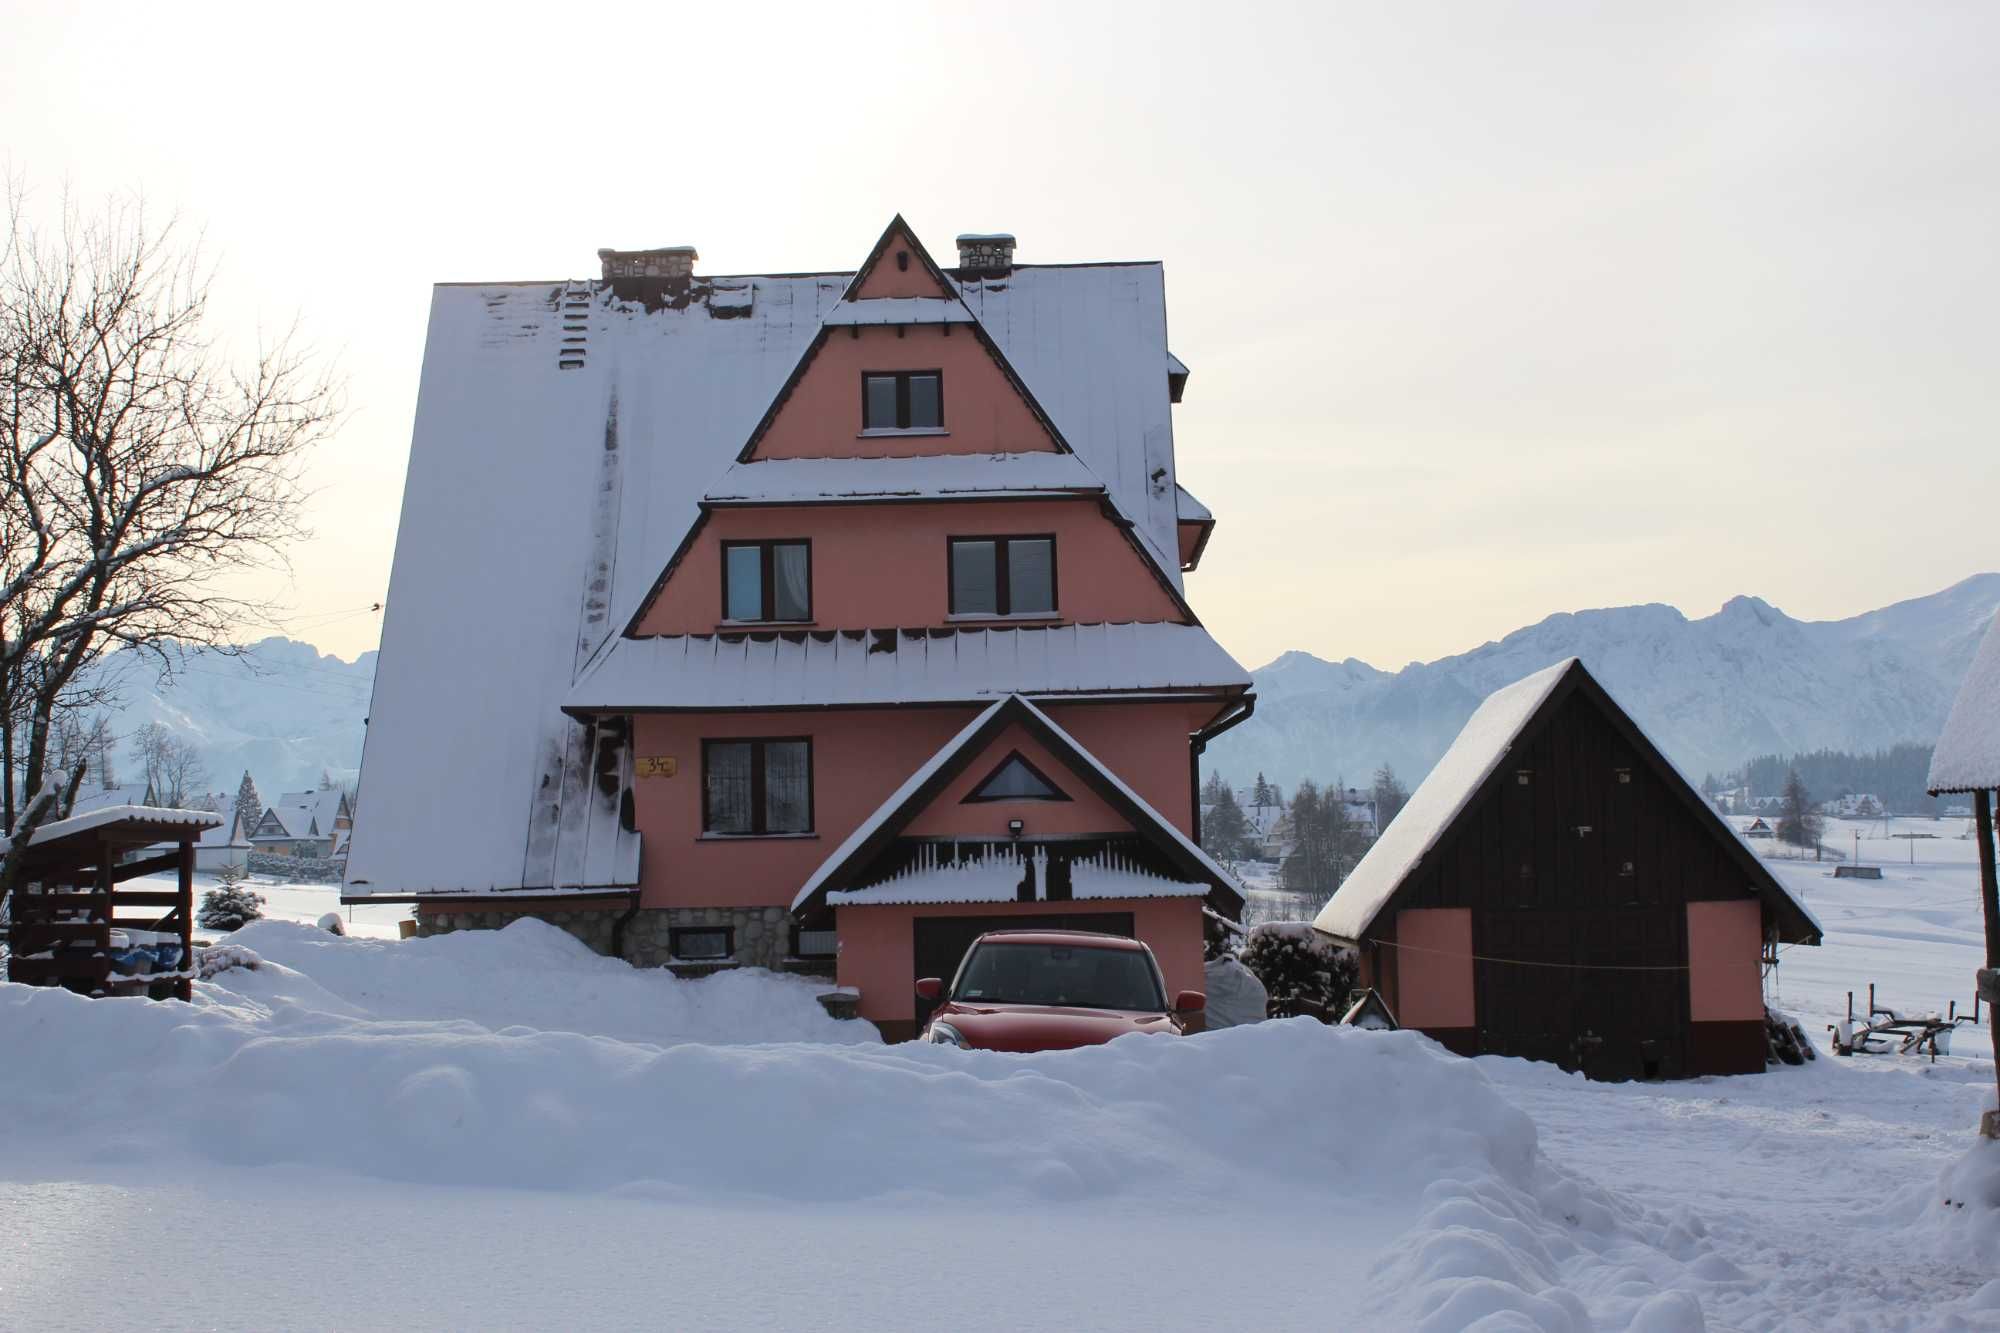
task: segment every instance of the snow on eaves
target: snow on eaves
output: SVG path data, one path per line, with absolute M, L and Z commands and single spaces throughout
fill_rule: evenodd
M 961 300 L 938 297 L 885 298 L 842 301 L 829 312 L 824 322 L 830 326 L 879 325 L 970 324 L 974 317 Z
M 1360 941 L 1409 872 L 1430 852 L 1506 755 L 1515 739 L 1578 659 L 1570 657 L 1492 693 L 1481 704 L 1435 767 L 1324 907 L 1314 923 L 1318 930 L 1346 941 Z
M 733 464 L 707 491 L 703 503 L 713 506 L 865 499 L 914 499 L 971 496 L 994 497 L 1050 493 L 1103 494 L 1106 487 L 1075 455 L 1047 452 L 978 455 L 932 455 L 911 457 L 782 459 Z
M 1207 507 L 1183 487 L 1177 484 L 1176 488 L 1178 521 L 1191 523 L 1214 522 L 1214 515 Z
M 2000 788 L 2000 611 L 1996 613 L 1978 648 L 1936 744 L 1927 785 L 1933 793 L 1960 792 Z
M 795 631 L 665 636 L 616 640 L 563 697 L 563 709 L 580 714 L 668 709 L 701 710 L 810 705 L 885 706 L 909 704 L 980 703 L 1015 693 L 1042 698 L 1110 692 L 1242 690 L 1251 678 L 1202 627 L 1169 623 L 1139 622 L 948 630 Z
M 205 829 L 222 824 L 222 816 L 210 811 L 128 805 L 101 806 L 88 812 L 38 826 L 29 837 L 28 845 L 33 846 L 74 834 L 112 825 L 125 824 L 141 824 L 149 826 L 178 826 Z M 11 838 L 0 837 L 0 853 L 9 850 L 13 844 Z

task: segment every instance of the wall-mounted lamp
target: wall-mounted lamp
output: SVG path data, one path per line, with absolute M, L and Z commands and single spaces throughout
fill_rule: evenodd
M 1024 821 L 1018 818 L 1008 820 L 1007 826 L 1010 837 L 1018 838 L 1024 833 Z

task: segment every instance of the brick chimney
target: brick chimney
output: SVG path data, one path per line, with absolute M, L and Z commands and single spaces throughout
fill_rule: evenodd
M 603 279 L 632 278 L 656 278 L 686 282 L 691 277 L 693 264 L 699 257 L 693 246 L 676 246 L 655 249 L 624 251 L 606 248 L 598 249 Z
M 1015 239 L 1011 234 L 962 234 L 957 237 L 960 272 L 966 274 L 1003 275 L 1009 272 L 1013 266 Z

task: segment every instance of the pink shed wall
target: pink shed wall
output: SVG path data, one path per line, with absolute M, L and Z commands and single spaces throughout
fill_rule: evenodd
M 974 706 L 717 714 L 641 714 L 635 717 L 636 754 L 678 759 L 676 777 L 639 779 L 635 785 L 635 821 L 642 838 L 642 906 L 789 906 L 797 891 L 825 857 L 979 711 Z M 815 834 L 804 838 L 702 838 L 701 833 L 701 739 L 805 735 L 813 739 Z M 1188 735 L 1192 716 L 1205 723 L 1216 708 L 1162 703 L 1114 706 L 1050 706 L 1050 716 L 1179 828 L 1189 829 Z M 1052 818 L 1046 803 L 1032 803 L 1029 828 Z M 1043 769 L 1073 792 L 1066 766 Z M 993 812 L 996 806 L 970 806 L 966 811 Z M 969 769 L 981 778 L 986 772 L 977 762 Z M 990 816 L 965 816 L 972 823 Z
M 905 457 L 950 454 L 1054 452 L 1057 443 L 969 326 L 927 326 L 889 326 L 832 328 L 755 446 L 753 459 L 828 457 Z M 901 370 L 940 370 L 942 377 L 944 434 L 862 435 L 862 373 Z
M 1058 619 L 1069 622 L 1182 621 L 1183 616 L 1128 541 L 1090 498 L 1065 500 L 727 509 L 714 510 L 635 630 L 640 635 L 705 633 L 717 630 L 722 617 L 721 542 L 734 540 L 804 538 L 811 540 L 812 624 L 821 628 L 945 626 L 949 610 L 948 538 L 952 536 L 1055 534 Z
M 1690 1011 L 1691 1021 L 1764 1020 L 1761 962 L 1762 952 L 1762 905 L 1757 899 L 1693 902 L 1687 904 Z
M 1131 825 L 1097 795 L 1068 767 L 1016 725 L 1006 729 L 904 829 L 907 836 L 1009 837 L 1008 820 L 1021 819 L 1028 838 L 1069 834 L 1117 834 L 1131 832 Z M 965 803 L 965 799 L 1015 749 L 1071 799 L 1067 801 L 1026 801 Z
M 1407 909 L 1396 913 L 1397 1020 L 1402 1026 L 1423 1029 L 1455 1029 L 1475 1026 L 1471 909 L 1448 909 Z
M 896 906 L 846 907 L 835 909 L 840 945 L 836 981 L 860 989 L 860 1014 L 871 1020 L 905 1024 L 915 1019 L 914 922 L 918 917 L 1002 915 L 1011 909 L 1005 904 L 980 903 Z M 1162 970 L 1170 1000 L 1179 990 L 1205 990 L 1202 950 L 1201 898 L 1170 898 L 1034 903 L 1031 910 L 1037 915 L 1059 915 L 1132 912 L 1136 936 L 1151 947 Z

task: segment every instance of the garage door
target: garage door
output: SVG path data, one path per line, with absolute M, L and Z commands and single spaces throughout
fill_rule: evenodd
M 935 976 L 949 984 L 973 941 L 983 934 L 995 930 L 1051 929 L 1089 931 L 1136 939 L 1132 913 L 1097 913 L 1091 914 L 978 916 L 974 917 L 919 917 L 914 920 L 914 980 Z M 929 1006 L 919 999 L 917 1019 L 919 1030 L 929 1016 Z

